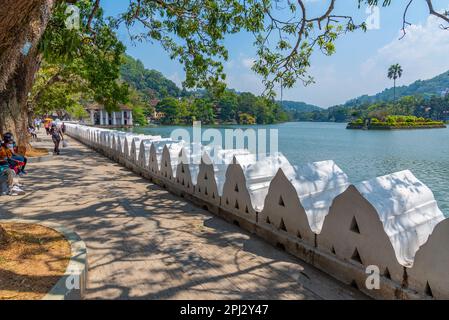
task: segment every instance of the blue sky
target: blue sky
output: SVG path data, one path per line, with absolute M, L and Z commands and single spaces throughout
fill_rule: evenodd
M 310 73 L 314 76 L 316 83 L 305 88 L 300 82 L 295 87 L 284 92 L 284 99 L 307 102 L 324 107 L 335 105 L 364 94 L 373 94 L 393 85 L 386 77 L 386 70 L 390 64 L 399 63 L 403 66 L 404 74 L 397 85 L 408 84 L 418 79 L 427 79 L 449 70 L 449 32 L 439 29 L 441 21 L 428 15 L 428 10 L 423 0 L 416 0 L 409 12 L 408 20 L 414 24 L 409 27 L 405 39 L 399 40 L 404 8 L 408 1 L 395 0 L 389 8 L 380 8 L 379 19 L 379 28 L 345 35 L 337 41 L 337 53 L 330 57 L 324 56 L 317 52 L 312 58 Z M 255 55 L 252 35 L 243 32 L 226 38 L 225 43 L 229 51 L 229 60 L 225 65 L 228 86 L 239 91 L 249 91 L 259 95 L 264 89 L 260 78 L 252 72 L 251 65 Z M 126 29 L 122 28 L 119 32 L 119 37 L 127 47 L 128 54 L 142 61 L 147 68 L 158 70 L 179 85 L 184 78 L 183 66 L 175 60 L 171 60 L 158 43 L 131 43 Z M 339 14 L 348 14 L 356 18 L 356 21 L 365 21 L 371 14 L 366 7 L 357 8 L 357 0 L 338 0 L 335 12 Z M 129 1 L 103 0 L 102 5 L 106 15 L 115 16 L 127 8 Z M 306 0 L 308 12 L 320 15 L 330 0 Z M 434 0 L 434 7 L 439 10 L 449 8 L 449 0 Z

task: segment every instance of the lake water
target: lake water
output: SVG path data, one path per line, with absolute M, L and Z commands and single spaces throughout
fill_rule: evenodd
M 346 124 L 330 123 L 295 122 L 276 125 L 240 127 L 244 129 L 251 128 L 278 129 L 279 139 L 279 149 L 295 166 L 311 162 L 326 160 L 333 160 L 348 174 L 350 181 L 354 183 L 395 172 L 407 169 L 411 170 L 415 176 L 432 189 L 442 211 L 449 217 L 449 129 L 438 129 L 378 131 L 346 130 Z M 134 128 L 133 132 L 169 137 L 172 131 L 177 128 L 192 129 L 187 127 L 165 126 Z M 238 126 L 224 126 L 220 129 L 229 128 L 238 128 Z

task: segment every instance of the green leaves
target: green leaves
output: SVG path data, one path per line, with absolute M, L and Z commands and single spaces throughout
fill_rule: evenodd
M 84 100 L 93 100 L 105 106 L 107 110 L 116 110 L 119 104 L 127 102 L 128 86 L 118 82 L 121 59 L 125 48 L 107 22 L 103 18 L 102 9 L 95 11 L 94 15 L 89 19 L 93 12 L 93 2 L 88 0 L 80 0 L 75 4 L 80 8 L 81 20 L 81 26 L 79 30 L 67 28 L 65 22 L 67 18 L 66 10 L 67 6 L 64 2 L 58 2 L 55 8 L 51 19 L 40 43 L 40 48 L 45 60 L 47 69 L 59 69 L 58 81 L 42 88 L 40 93 L 39 88 L 34 88 L 37 100 L 44 99 L 44 101 L 33 101 L 41 109 L 52 111 L 51 108 L 66 109 L 72 106 L 73 95 L 78 89 Z M 79 85 L 67 87 L 72 79 L 77 79 Z M 59 101 L 56 105 L 47 100 L 53 97 Z M 68 101 L 63 102 L 61 96 L 65 91 Z M 45 69 L 38 75 L 45 77 Z M 64 82 L 63 86 L 57 82 Z M 90 20 L 91 24 L 87 25 Z

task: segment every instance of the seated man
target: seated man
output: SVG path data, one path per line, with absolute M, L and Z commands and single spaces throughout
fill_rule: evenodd
M 22 189 L 20 189 L 18 185 L 15 185 L 14 181 L 15 173 L 13 169 L 11 169 L 8 157 L 12 155 L 6 147 L 5 147 L 3 143 L 0 147 L 0 186 L 6 179 L 7 190 L 3 190 L 3 186 L 0 190 L 0 194 L 15 195 L 21 195 L 25 193 Z
M 26 174 L 25 167 L 27 163 L 27 158 L 18 154 L 17 153 L 17 147 L 15 142 L 11 133 L 5 133 L 3 138 L 5 146 L 11 151 L 12 155 L 9 160 L 13 160 L 16 161 L 19 167 L 17 174 L 21 175 Z

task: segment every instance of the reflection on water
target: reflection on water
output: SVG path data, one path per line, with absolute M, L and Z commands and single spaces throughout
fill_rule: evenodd
M 244 128 L 262 128 L 279 130 L 279 151 L 283 152 L 292 164 L 299 165 L 310 162 L 333 159 L 348 175 L 353 183 L 398 171 L 409 169 L 423 182 L 432 189 L 442 211 L 449 217 L 449 129 L 404 130 L 392 131 L 377 131 L 345 130 L 345 124 L 327 123 L 288 123 L 277 125 L 241 127 Z M 170 126 L 160 127 L 134 128 L 134 132 L 168 137 L 173 130 L 180 127 Z M 237 128 L 237 126 L 226 126 L 226 128 Z

